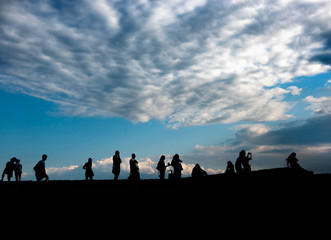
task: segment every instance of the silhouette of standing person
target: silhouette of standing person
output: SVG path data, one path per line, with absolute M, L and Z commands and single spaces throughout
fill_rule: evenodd
M 20 163 L 20 159 L 16 159 L 16 162 L 14 166 L 15 176 L 15 178 L 16 182 L 21 181 L 22 169 L 22 164 Z
M 87 160 L 89 161 L 84 164 L 83 169 L 85 169 L 85 180 L 88 181 L 88 179 L 93 180 L 93 178 L 94 174 L 92 168 L 92 158 L 90 158 Z
M 247 173 L 251 172 L 251 167 L 249 162 L 252 158 L 252 153 L 249 152 L 246 157 L 246 152 L 247 151 L 243 150 L 239 153 L 239 156 L 236 161 L 235 164 L 235 168 L 237 173 Z
M 114 179 L 116 183 L 118 180 L 118 179 L 120 172 L 120 165 L 122 162 L 121 158 L 120 157 L 120 152 L 118 150 L 115 153 L 114 157 L 113 155 L 113 165 L 112 172 L 114 175 Z
M 179 159 L 179 155 L 177 154 L 176 153 L 173 157 L 173 158 L 170 165 L 174 168 L 174 179 L 181 179 L 181 172 L 183 169 L 181 163 L 183 162 Z
M 137 181 L 140 180 L 140 175 L 138 163 L 139 162 L 135 159 L 136 157 L 137 156 L 133 153 L 132 152 L 132 157 L 129 162 L 130 168 L 130 174 L 129 179 L 133 181 Z
M 225 172 L 224 173 L 224 174 L 229 175 L 231 175 L 235 173 L 234 166 L 232 162 L 230 161 L 227 162 L 227 167 Z
M 156 169 L 159 171 L 159 176 L 161 180 L 164 180 L 165 176 L 165 174 L 166 166 L 164 160 L 165 162 L 165 157 L 163 154 L 160 158 L 159 163 L 158 161 Z
M 13 172 L 15 167 L 16 157 L 12 157 L 14 158 L 11 158 L 9 162 L 7 162 L 4 170 L 2 174 L 1 182 L 2 181 L 3 181 L 4 176 L 7 175 L 7 179 L 9 183 L 10 182 L 13 175 Z
M 37 163 L 33 169 L 35 172 L 35 174 L 37 182 L 40 182 L 43 178 L 47 179 L 45 181 L 47 184 L 49 180 L 49 177 L 46 173 L 45 162 L 47 159 L 47 155 L 45 154 L 42 155 L 42 160 L 41 160 Z

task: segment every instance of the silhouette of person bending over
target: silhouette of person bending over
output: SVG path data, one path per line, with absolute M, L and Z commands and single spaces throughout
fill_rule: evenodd
M 182 164 L 181 166 L 182 161 L 179 159 L 179 155 L 177 154 L 176 153 L 173 157 L 173 158 L 170 165 L 174 168 L 174 179 L 181 179 L 181 172 L 183 169 Z
M 2 181 L 3 181 L 5 175 L 7 175 L 7 179 L 9 183 L 10 182 L 13 175 L 13 172 L 15 168 L 16 157 L 12 157 L 14 158 L 11 158 L 9 162 L 7 162 L 4 170 L 2 174 L 1 182 Z
M 249 152 L 246 157 L 246 152 L 247 151 L 243 150 L 239 153 L 239 156 L 236 161 L 235 164 L 235 168 L 237 173 L 247 173 L 251 172 L 251 167 L 249 162 L 252 158 L 252 153 Z
M 122 162 L 121 158 L 120 157 L 120 152 L 118 150 L 115 153 L 114 157 L 113 155 L 113 165 L 112 172 L 114 175 L 114 179 L 116 183 L 118 180 L 118 179 L 120 172 L 120 165 Z
M 130 168 L 130 174 L 129 179 L 133 181 L 137 181 L 140 180 L 140 175 L 138 163 L 139 162 L 135 159 L 136 157 L 137 156 L 133 153 L 132 152 L 132 157 L 129 162 Z
M 193 167 L 192 171 L 191 176 L 196 179 L 203 177 L 208 175 L 207 172 L 202 169 L 198 163 Z
M 84 164 L 83 169 L 85 169 L 85 180 L 88 181 L 88 179 L 93 180 L 93 178 L 94 174 L 92 168 L 92 158 L 90 158 L 87 160 L 89 161 Z
M 235 173 L 234 166 L 232 162 L 230 161 L 227 162 L 227 167 L 225 172 L 224 173 L 224 174 L 229 175 L 231 175 Z
M 42 155 L 42 160 L 41 160 L 37 163 L 33 169 L 35 172 L 35 174 L 37 182 L 40 182 L 43 178 L 47 179 L 45 181 L 47 184 L 49 180 L 49 177 L 46 173 L 45 162 L 47 159 L 47 155 L 45 154 Z

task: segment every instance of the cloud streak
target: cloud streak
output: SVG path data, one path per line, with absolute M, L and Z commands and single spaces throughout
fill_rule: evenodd
M 330 69 L 328 57 L 330 49 L 330 20 L 331 4 L 327 1 L 290 1 L 276 2 L 269 5 L 263 1 L 166 1 L 113 1 L 99 0 L 69 3 L 65 1 L 7 1 L 2 3 L 0 15 L 0 87 L 9 91 L 21 92 L 56 103 L 63 114 L 89 116 L 117 116 L 136 122 L 144 122 L 154 119 L 165 122 L 169 127 L 193 126 L 244 121 L 275 121 L 289 118 L 291 105 L 284 100 L 286 94 L 300 95 L 300 89 L 294 86 L 287 90 L 280 87 L 282 83 L 291 82 L 294 77 L 321 73 Z

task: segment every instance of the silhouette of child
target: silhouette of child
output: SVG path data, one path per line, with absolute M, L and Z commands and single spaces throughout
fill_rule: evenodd
M 21 181 L 22 169 L 22 164 L 20 163 L 20 159 L 16 159 L 16 164 L 14 165 L 15 177 L 16 182 L 19 181 Z

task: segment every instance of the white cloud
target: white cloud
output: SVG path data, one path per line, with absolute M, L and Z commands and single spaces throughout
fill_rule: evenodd
M 230 123 L 240 121 L 275 121 L 292 117 L 288 112 L 292 106 L 284 100 L 284 95 L 290 92 L 294 95 L 299 95 L 302 90 L 294 86 L 284 89 L 277 86 L 299 76 L 316 74 L 327 71 L 331 67 L 314 57 L 315 52 L 321 53 L 325 41 L 320 37 L 331 30 L 330 22 L 331 2 L 309 2 L 287 1 L 268 4 L 263 1 L 178 1 L 113 1 L 99 0 L 70 3 L 62 3 L 61 10 L 51 4 L 34 4 L 29 1 L 18 2 L 9 1 L 2 5 L 0 27 L 2 34 L 0 41 L 1 68 L 0 75 L 0 88 L 20 92 L 57 103 L 62 114 L 90 116 L 97 115 L 122 117 L 134 122 L 144 122 L 154 119 L 165 122 L 169 127 L 204 125 L 216 123 Z
M 311 105 L 306 108 L 313 111 L 313 112 L 318 114 L 321 115 L 331 114 L 331 97 L 324 97 L 316 98 L 312 96 L 309 96 L 303 99 Z
M 58 175 L 62 175 L 74 170 L 80 167 L 77 165 L 69 165 L 71 166 L 66 167 L 68 166 L 60 167 L 50 167 L 46 168 L 46 171 L 48 175 L 52 175 L 54 174 Z

